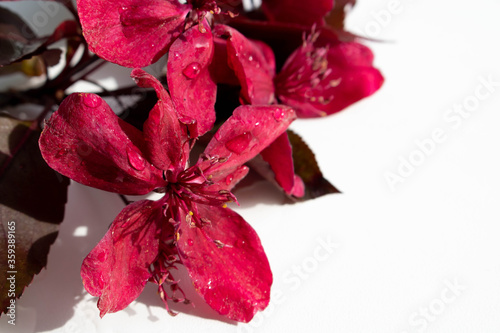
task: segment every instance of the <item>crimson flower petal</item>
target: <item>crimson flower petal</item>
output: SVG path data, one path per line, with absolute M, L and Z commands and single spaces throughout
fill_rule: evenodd
M 261 104 L 265 105 L 270 104 L 274 101 L 274 88 L 273 79 L 275 72 L 275 64 L 273 52 L 269 46 L 259 41 L 252 41 L 248 39 L 236 30 L 228 26 L 218 25 L 215 30 L 220 36 L 227 38 L 227 56 L 229 65 L 234 71 L 242 87 L 241 93 L 244 100 L 249 103 L 257 105 Z
M 204 155 L 211 157 L 217 156 L 219 159 L 228 159 L 222 163 L 215 164 L 211 170 L 212 179 L 214 183 L 226 177 L 238 167 L 254 157 L 270 144 L 287 129 L 291 122 L 296 118 L 294 110 L 289 107 L 280 105 L 262 106 L 243 105 L 235 109 L 232 116 L 226 120 L 215 134 L 205 150 Z
M 332 10 L 334 1 L 330 0 L 317 0 L 312 3 L 304 0 L 262 0 L 262 9 L 270 21 L 276 21 L 294 23 L 307 25 L 318 24 L 323 24 L 325 15 Z
M 292 149 L 286 132 L 280 135 L 280 136 L 261 152 L 261 155 L 264 160 L 269 163 L 270 167 L 274 173 L 276 182 L 288 194 L 290 194 L 294 186 L 295 178 L 292 154 Z
M 151 64 L 166 52 L 171 43 L 182 33 L 186 17 L 192 7 L 180 4 L 177 0 L 149 0 L 145 1 L 135 0 L 77 0 L 77 7 L 85 38 L 89 45 L 90 50 L 107 60 L 128 67 L 143 67 Z
M 196 289 L 210 306 L 221 314 L 238 321 L 247 322 L 251 320 L 257 311 L 262 310 L 268 305 L 270 296 L 270 287 L 272 283 L 272 275 L 268 261 L 256 232 L 243 218 L 228 208 L 200 205 L 197 205 L 199 216 L 212 221 L 208 225 L 201 227 L 192 227 L 187 223 L 181 223 L 177 246 L 181 260 L 186 267 Z
M 211 129 L 215 121 L 215 111 L 214 107 L 216 96 L 216 85 L 210 75 L 209 68 L 213 55 L 213 37 L 209 26 L 205 20 L 203 26 L 206 32 L 201 32 L 198 25 L 194 26 L 188 30 L 179 38 L 174 42 L 170 48 L 167 66 L 167 77 L 168 85 L 172 98 L 174 104 L 182 122 L 193 125 L 189 127 L 191 137 L 195 138 L 202 135 Z
M 141 69 L 134 69 L 130 75 L 140 87 L 147 87 L 154 88 L 158 97 L 158 101 L 152 110 L 150 111 L 149 116 L 143 126 L 144 137 L 146 144 L 146 150 L 148 155 L 148 159 L 160 170 L 168 170 L 174 168 L 178 168 L 183 169 L 189 156 L 188 138 L 186 128 L 180 124 L 177 114 L 174 109 L 170 95 L 156 78 Z
M 79 94 L 75 93 L 67 97 L 61 104 L 59 108 L 46 123 L 39 142 L 42 155 L 51 168 L 80 183 L 103 190 L 130 195 L 138 195 L 147 194 L 162 183 L 161 172 L 150 164 L 143 155 L 141 151 L 145 144 L 140 131 L 117 117 L 107 104 L 99 96 L 92 94 Z
M 113 222 L 110 228 L 103 238 L 84 260 L 81 269 L 81 274 L 85 288 L 92 296 L 99 296 L 98 306 L 101 317 L 108 313 L 116 312 L 123 309 L 139 296 L 151 275 L 149 268 L 158 255 L 159 243 L 158 233 L 160 227 L 158 223 L 162 218 L 161 202 L 142 200 L 129 205 L 123 209 Z
M 343 109 L 355 102 L 372 94 L 380 88 L 384 80 L 380 72 L 372 65 L 373 55 L 369 48 L 355 42 L 337 42 L 326 47 L 317 47 L 313 46 L 314 36 L 307 41 L 289 57 L 282 70 L 275 78 L 277 96 L 281 103 L 289 105 L 295 108 L 299 117 L 314 117 L 330 115 Z

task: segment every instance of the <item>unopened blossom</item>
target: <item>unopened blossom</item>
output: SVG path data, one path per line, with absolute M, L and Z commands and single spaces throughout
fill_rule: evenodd
M 104 237 L 84 260 L 81 273 L 85 288 L 93 295 L 99 297 L 98 306 L 102 315 L 123 309 L 139 296 L 148 281 L 157 283 L 160 296 L 167 305 L 167 300 L 186 301 L 175 277 L 176 269 L 181 265 L 185 266 L 195 289 L 214 310 L 234 320 L 248 322 L 258 310 L 262 310 L 268 305 L 272 280 L 269 264 L 257 234 L 243 218 L 227 207 L 227 203 L 237 201 L 230 189 L 249 171 L 245 164 L 284 132 L 295 116 L 293 109 L 279 105 L 265 106 L 240 106 L 218 130 L 195 164 L 189 167 L 189 153 L 195 139 L 188 134 L 188 126 L 180 120 L 169 94 L 154 77 L 137 68 L 131 74 L 140 87 L 154 87 L 159 100 L 151 111 L 142 132 L 118 118 L 106 103 L 98 95 L 81 93 L 69 95 L 48 121 L 40 138 L 40 147 L 43 157 L 52 168 L 80 183 L 107 191 L 130 195 L 141 195 L 153 191 L 164 194 L 158 201 L 140 200 L 125 207 L 115 219 Z

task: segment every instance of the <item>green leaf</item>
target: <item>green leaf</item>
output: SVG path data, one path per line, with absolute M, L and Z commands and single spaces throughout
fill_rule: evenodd
M 292 152 L 293 156 L 295 173 L 301 177 L 305 185 L 305 194 L 303 200 L 316 198 L 331 193 L 340 193 L 340 191 L 333 186 L 328 180 L 324 178 L 322 173 L 318 165 L 314 154 L 312 151 L 299 135 L 289 130 L 287 130 L 289 140 L 292 146 Z
M 20 297 L 25 288 L 47 263 L 47 257 L 51 244 L 55 241 L 58 231 L 59 225 L 63 220 L 69 180 L 52 170 L 44 161 L 39 151 L 38 142 L 40 131 L 36 129 L 33 123 L 24 122 L 4 116 L 0 118 L 0 278 L 0 313 L 7 312 L 7 308 L 13 300 Z M 14 277 L 10 281 L 7 277 Z

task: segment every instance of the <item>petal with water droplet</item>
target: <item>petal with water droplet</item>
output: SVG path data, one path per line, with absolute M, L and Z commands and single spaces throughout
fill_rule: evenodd
M 203 228 L 203 232 L 198 228 L 191 228 L 185 224 L 181 224 L 182 233 L 177 243 L 177 247 L 183 262 L 197 291 L 213 309 L 231 319 L 244 322 L 250 321 L 257 311 L 265 309 L 269 302 L 272 279 L 272 275 L 268 261 L 256 232 L 243 218 L 229 208 L 207 206 L 198 204 L 198 213 L 200 217 L 207 218 L 213 222 Z M 193 246 L 190 245 L 189 240 L 193 240 Z
M 264 106 L 260 106 L 245 105 L 239 107 L 234 111 L 232 116 L 221 126 L 214 137 L 209 143 L 204 153 L 209 156 L 217 156 L 220 158 L 229 158 L 224 163 L 220 163 L 211 167 L 212 180 L 216 182 L 224 178 L 238 167 L 254 157 L 269 145 L 288 128 L 289 124 L 296 118 L 294 110 L 292 108 L 280 105 Z M 283 113 L 283 118 L 279 121 L 276 120 L 275 115 L 276 109 Z
M 215 121 L 215 111 L 214 107 L 216 96 L 216 85 L 212 79 L 209 72 L 209 66 L 212 60 L 213 54 L 213 38 L 211 30 L 206 21 L 203 24 L 206 30 L 203 34 L 197 26 L 194 26 L 185 32 L 182 38 L 177 39 L 172 45 L 169 53 L 177 55 L 174 57 L 170 57 L 167 66 L 167 80 L 173 103 L 179 115 L 196 122 L 190 127 L 190 137 L 194 138 L 202 135 L 211 129 Z
M 233 69 L 237 77 L 242 88 L 241 95 L 246 102 L 253 104 L 269 104 L 273 102 L 274 98 L 274 87 L 273 78 L 275 74 L 275 63 L 273 51 L 267 45 L 262 42 L 248 39 L 236 30 L 230 27 L 222 25 L 218 25 L 215 30 L 217 34 L 227 38 L 227 56 L 229 67 Z
M 177 1 L 151 0 L 142 1 L 136 0 L 124 0 L 120 1 L 110 0 L 77 0 L 77 7 L 85 38 L 89 45 L 90 50 L 107 60 L 128 67 L 143 67 L 151 64 L 164 55 L 172 42 L 182 33 L 186 17 L 191 9 L 191 6 L 181 4 Z
M 142 153 L 145 143 L 141 132 L 116 116 L 109 106 L 97 95 L 81 93 L 68 96 L 47 122 L 39 142 L 42 155 L 46 161 L 53 169 L 70 178 L 85 185 L 108 191 L 132 195 L 146 194 L 163 183 L 160 170 L 154 167 L 150 163 L 143 159 Z M 134 156 L 130 159 L 129 150 L 133 151 Z M 97 108 L 93 106 L 99 104 Z

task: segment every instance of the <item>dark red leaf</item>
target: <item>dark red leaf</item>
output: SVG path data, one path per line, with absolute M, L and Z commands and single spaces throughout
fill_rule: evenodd
M 336 0 L 334 4 L 334 8 L 325 18 L 326 24 L 335 29 L 344 29 L 344 22 L 346 15 L 351 8 L 356 4 L 356 0 Z
M 316 198 L 331 193 L 340 193 L 340 191 L 333 186 L 329 181 L 324 178 L 318 165 L 314 154 L 300 136 L 289 130 L 287 132 L 292 147 L 295 171 L 302 179 L 305 185 L 305 194 L 303 200 Z
M 31 131 L 26 123 L 6 117 L 0 117 L 0 169 L 2 173 L 0 179 L 0 276 L 5 277 L 14 276 L 15 282 L 11 284 L 11 280 L 3 279 L 0 284 L 0 298 L 1 306 L 0 313 L 7 312 L 7 308 L 13 300 L 20 297 L 25 288 L 47 263 L 47 257 L 51 244 L 55 241 L 59 226 L 63 219 L 69 181 L 48 167 L 42 158 L 38 146 L 39 131 Z M 11 246 L 9 251 L 9 245 L 15 245 L 15 249 Z M 15 260 L 9 263 L 8 259 Z M 16 152 L 15 157 L 10 158 Z
M 63 38 L 78 34 L 78 27 L 76 22 L 70 20 L 62 22 L 54 31 L 52 35 L 40 37 L 31 29 L 27 23 L 16 14 L 6 8 L 0 7 L 0 50 L 0 67 L 11 64 L 20 60 L 27 59 L 33 56 L 44 52 L 47 46 Z

